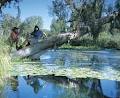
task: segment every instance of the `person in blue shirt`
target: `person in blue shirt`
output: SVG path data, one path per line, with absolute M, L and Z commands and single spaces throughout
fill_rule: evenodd
M 28 35 L 27 34 L 26 39 L 23 45 L 26 46 L 33 45 L 37 43 L 38 41 L 39 43 L 39 39 L 43 37 L 43 36 L 46 37 L 46 34 L 41 31 L 37 25 L 34 27 L 34 31 L 29 35 L 29 32 Z
M 33 35 L 34 38 L 39 39 L 43 36 L 43 32 L 40 30 L 38 26 L 35 26 L 34 29 L 34 31 L 30 34 Z

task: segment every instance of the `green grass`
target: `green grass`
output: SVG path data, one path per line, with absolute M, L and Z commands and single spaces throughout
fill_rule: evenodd
M 0 92 L 1 90 L 4 86 L 5 80 L 5 78 L 9 76 L 9 74 L 8 70 L 11 66 L 11 61 L 8 51 L 9 51 L 9 47 L 5 42 L 3 38 L 0 38 Z
M 120 33 L 113 35 L 109 34 L 105 32 L 104 32 L 102 33 L 101 33 L 98 39 L 98 46 L 104 48 L 109 48 L 120 49 Z
M 93 45 L 94 46 L 73 46 L 69 44 L 64 44 L 59 48 L 62 49 L 69 49 L 73 50 L 71 49 L 82 50 L 100 50 L 101 48 L 97 46 Z

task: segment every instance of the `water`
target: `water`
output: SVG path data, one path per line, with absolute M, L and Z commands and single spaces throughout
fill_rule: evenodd
M 20 64 L 14 64 L 12 69 L 10 69 L 10 72 L 12 76 L 18 76 L 35 75 L 45 75 L 54 74 L 57 76 L 67 76 L 73 78 L 83 78 L 90 77 L 94 78 L 103 79 L 115 80 L 120 81 L 120 51 L 112 50 L 91 51 L 86 51 L 72 50 L 49 50 L 43 54 L 39 57 L 38 56 L 38 61 L 33 63 L 34 62 L 23 62 Z
M 83 65 L 106 65 L 115 66 L 120 65 L 120 52 L 118 51 L 109 50 L 95 51 L 87 51 L 71 50 L 58 50 L 54 51 L 54 50 L 52 51 L 50 50 L 48 51 L 42 55 L 40 56 L 40 60 L 43 65 L 50 65 L 55 66 L 53 65 L 68 67 L 73 67 L 71 66 L 77 67 Z
M 91 51 L 68 50 L 67 50 L 49 50 L 43 54 L 39 57 L 37 62 L 23 62 L 20 64 L 14 64 L 12 68 L 10 70 L 11 76 L 15 76 L 9 79 L 2 94 L 2 98 L 120 98 L 120 51 L 112 50 Z
M 2 96 L 2 98 L 120 98 L 120 82 L 113 81 L 107 80 L 103 80 L 88 78 L 85 79 L 83 78 L 70 79 L 66 77 L 60 76 L 54 76 L 50 75 L 52 76 L 26 76 L 12 77 L 9 79 L 9 83 L 6 86 L 4 92 Z

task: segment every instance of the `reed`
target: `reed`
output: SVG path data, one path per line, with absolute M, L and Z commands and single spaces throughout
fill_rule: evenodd
M 2 37 L 0 37 L 0 93 L 2 89 L 3 88 L 6 81 L 5 81 L 7 76 L 8 78 L 9 76 L 9 70 L 11 66 L 11 60 L 8 50 L 9 52 L 9 46 L 7 45 Z

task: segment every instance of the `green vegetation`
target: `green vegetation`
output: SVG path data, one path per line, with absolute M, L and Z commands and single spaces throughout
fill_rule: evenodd
M 61 46 L 60 49 L 69 49 L 73 50 L 71 49 L 82 50 L 100 50 L 101 48 L 97 46 L 93 45 L 94 46 L 83 46 L 85 45 L 81 46 L 73 46 L 69 44 L 65 44 Z
M 51 25 L 51 32 L 54 33 L 58 33 L 65 32 L 66 26 L 65 22 L 63 21 L 65 20 L 58 20 L 58 21 L 54 19 L 53 18 Z
M 43 30 L 43 21 L 41 16 L 33 16 L 26 18 L 23 22 L 20 18 L 20 13 L 19 2 L 22 0 L 0 0 L 0 10 L 10 3 L 15 3 L 16 6 L 14 7 L 18 9 L 18 14 L 16 17 L 8 14 L 3 13 L 3 17 L 0 16 L 0 74 L 0 94 L 6 82 L 5 80 L 9 75 L 13 76 L 17 76 L 10 85 L 14 85 L 13 88 L 15 87 L 14 91 L 18 92 L 16 88 L 19 84 L 18 76 L 27 76 L 29 79 L 25 82 L 33 86 L 35 85 L 30 81 L 30 77 L 34 82 L 37 80 L 33 79 L 28 75 L 45 75 L 62 76 L 66 76 L 74 79 L 79 78 L 85 78 L 90 77 L 100 79 L 115 80 L 120 81 L 120 68 L 118 60 L 119 60 L 119 53 L 114 52 L 112 53 L 108 51 L 88 51 L 91 50 L 112 49 L 116 49 L 120 50 L 120 0 L 116 0 L 114 6 L 108 5 L 105 0 L 51 0 L 52 4 L 50 8 L 50 11 L 52 15 L 53 19 L 51 23 L 50 30 Z M 61 50 L 53 51 L 49 51 L 42 57 L 38 56 L 38 62 L 29 58 L 22 59 L 17 58 L 17 55 L 13 55 L 14 59 L 11 59 L 9 51 L 11 47 L 7 44 L 7 38 L 10 36 L 11 30 L 14 26 L 20 28 L 20 33 L 18 38 L 20 46 L 26 39 L 29 32 L 30 34 L 33 30 L 35 25 L 38 25 L 41 30 L 46 33 L 48 37 L 53 36 L 47 39 L 45 44 L 39 44 L 39 43 L 32 45 L 30 40 L 26 41 L 27 45 L 23 45 L 25 51 L 21 52 L 22 51 L 18 51 L 25 54 L 26 51 L 26 57 L 31 57 L 35 54 L 39 53 L 41 47 L 41 51 L 48 48 L 55 47 L 64 43 L 60 48 Z M 67 94 L 65 94 L 71 98 L 78 97 L 80 92 L 74 96 L 74 88 L 72 88 L 70 92 L 66 90 Z M 71 49 L 63 52 L 61 51 L 63 49 Z M 47 46 L 48 43 L 50 46 L 43 48 L 42 46 Z M 59 97 L 67 98 L 64 95 Z M 66 34 L 60 35 L 60 33 L 68 33 Z M 30 43 L 31 47 L 28 46 L 28 42 Z M 78 51 L 73 51 L 73 49 L 80 50 Z M 32 0 L 36 3 L 38 1 Z M 38 44 L 41 46 L 36 47 Z M 19 49 L 23 48 L 22 45 Z M 76 36 L 70 36 L 74 34 Z M 19 55 L 16 51 L 15 53 Z M 16 85 L 13 83 L 16 82 Z M 58 38 L 57 40 L 54 38 Z M 27 54 L 31 53 L 31 55 Z M 38 88 L 35 89 L 39 90 Z M 38 49 L 38 51 L 35 50 Z M 84 95 L 81 96 L 84 97 Z M 13 52 L 15 51 L 10 51 Z
M 1 90 L 5 83 L 5 78 L 8 77 L 9 77 L 9 73 L 8 70 L 11 66 L 11 60 L 8 52 L 9 50 L 9 46 L 5 44 L 7 43 L 4 42 L 4 39 L 0 37 L 0 44 L 1 42 L 0 47 L 0 93 L 1 91 Z
M 107 18 L 102 20 L 101 18 L 103 17 L 103 14 L 105 14 L 109 16 L 115 10 L 119 12 L 120 7 L 120 3 L 119 0 L 116 0 L 115 5 L 116 6 L 108 5 L 105 2 L 105 0 L 86 0 L 82 1 L 70 0 L 55 0 L 52 2 L 52 6 L 50 10 L 51 10 L 52 14 L 53 15 L 55 16 L 55 20 L 52 22 L 51 27 L 51 32 L 59 32 L 59 33 L 63 31 L 64 32 L 76 32 L 81 34 L 82 35 L 89 33 L 89 34 L 82 37 L 77 40 L 73 41 L 72 44 L 73 45 L 77 46 L 78 45 L 88 47 L 88 48 L 92 46 L 103 48 L 114 48 L 119 49 L 119 39 L 118 37 L 120 32 L 119 29 L 120 21 L 119 14 L 118 16 L 114 15 L 113 20 L 108 20 L 112 18 L 107 17 Z M 58 21 L 64 21 L 61 27 L 61 23 Z M 116 35 L 116 30 L 119 33 L 117 34 Z M 101 20 L 99 20 L 100 18 Z M 104 32 L 106 33 L 103 33 Z
M 0 25 L 0 29 L 2 32 L 1 31 L 2 34 L 1 35 L 8 37 L 10 34 L 12 28 L 15 27 L 19 27 L 20 29 L 20 35 L 21 37 L 25 37 L 27 33 L 31 33 L 33 30 L 35 25 L 38 25 L 40 28 L 41 30 L 43 26 L 43 21 L 41 17 L 39 16 L 32 16 L 25 19 L 25 21 L 21 22 L 21 20 L 19 18 L 11 16 L 12 15 L 6 14 L 4 16 L 3 14 L 2 20 Z
M 26 34 L 27 33 L 31 33 L 34 29 L 35 24 L 36 25 L 39 26 L 40 29 L 42 29 L 43 25 L 43 21 L 41 17 L 39 16 L 33 16 L 26 18 L 24 22 L 21 23 L 19 27 L 20 27 L 21 33 L 24 37 Z
M 119 49 L 119 28 L 115 26 L 119 26 L 120 22 L 119 20 L 120 20 L 118 16 L 115 17 L 112 21 L 99 23 L 101 21 L 95 21 L 100 19 L 104 16 L 102 15 L 105 14 L 109 16 L 113 11 L 114 8 L 117 11 L 119 11 L 119 5 L 120 7 L 119 0 L 116 0 L 115 5 L 116 6 L 106 5 L 106 4 L 104 0 L 91 0 L 93 1 L 88 0 L 76 2 L 76 0 L 53 0 L 50 9 L 51 14 L 53 17 L 53 19 L 50 27 L 50 31 L 48 30 L 42 30 L 49 36 L 56 35 L 59 33 L 72 32 L 79 33 L 82 35 L 89 33 L 88 35 L 82 36 L 77 40 L 70 42 L 70 45 L 72 46 L 65 45 L 61 47 L 66 48 L 80 48 L 82 47 L 84 49 L 88 48 L 89 49 L 108 48 L 112 48 Z M 10 31 L 12 27 L 16 26 L 20 28 L 20 42 L 22 43 L 25 39 L 26 34 L 31 32 L 36 24 L 37 25 L 42 29 L 43 25 L 43 21 L 41 17 L 39 16 L 32 16 L 25 19 L 26 20 L 22 22 L 19 17 L 14 17 L 10 15 L 6 14 L 2 19 L 0 29 L 2 31 L 2 35 L 6 35 L 9 36 Z M 117 32 L 116 34 L 114 29 L 117 29 L 118 33 Z M 4 4 L 9 3 L 5 1 Z M 15 3 L 17 3 L 22 0 L 17 0 L 19 1 Z M 105 20 L 100 20 L 102 21 L 106 21 L 107 19 Z M 14 0 L 9 0 L 12 1 L 16 1 Z
M 101 33 L 98 39 L 98 43 L 95 45 L 97 45 L 102 48 L 109 48 L 120 49 L 120 33 L 112 35 L 105 32 Z
M 120 8 L 120 4 L 119 0 L 116 0 L 115 5 L 116 6 L 110 6 L 106 5 L 104 0 L 81 0 L 77 3 L 76 0 L 53 0 L 50 9 L 51 13 L 53 16 L 53 22 L 52 20 L 50 31 L 46 30 L 42 30 L 48 33 L 46 35 L 51 36 L 60 33 L 71 32 L 83 34 L 85 36 L 80 36 L 80 38 L 70 41 L 69 44 L 65 44 L 59 48 L 79 49 L 84 50 L 98 50 L 102 48 L 111 48 L 120 49 L 120 31 L 117 26 L 119 26 L 120 22 L 119 14 L 118 16 L 114 16 L 114 19 L 110 19 L 111 20 L 107 22 L 103 22 L 109 20 L 109 19 L 106 19 L 100 20 L 103 16 L 104 14 L 110 16 L 114 9 L 119 12 Z M 41 17 L 39 16 L 33 16 L 29 17 L 22 22 L 20 19 L 19 14 L 16 18 L 8 14 L 4 14 L 0 22 L 0 32 L 1 30 L 0 36 L 7 38 L 9 36 L 12 27 L 16 26 L 20 28 L 20 42 L 23 42 L 27 33 L 31 33 L 31 32 L 36 24 L 37 25 L 42 29 L 43 25 L 43 21 Z M 0 39 L 1 43 L 1 47 L 0 51 L 1 55 L 1 66 L 3 66 L 3 69 L 1 69 L 1 77 L 4 76 L 4 70 L 5 66 L 10 65 L 10 58 L 8 52 L 8 47 L 4 42 L 2 38 Z M 3 0 L 2 2 L 0 1 L 1 7 L 0 5 L 0 9 L 12 1 L 13 1 L 17 3 L 22 0 Z M 26 61 L 30 61 L 27 59 L 22 62 Z M 21 62 L 18 60 L 14 60 L 19 62 Z M 116 33 L 115 28 L 118 32 Z M 87 32 L 88 34 L 85 33 Z
M 106 32 L 102 32 L 101 34 L 100 32 L 100 35 L 97 40 L 98 41 L 94 41 L 92 37 L 88 35 L 82 37 L 78 40 L 74 42 L 74 41 L 69 44 L 69 43 L 63 45 L 59 48 L 68 49 L 72 49 L 87 50 L 95 50 L 106 49 L 104 48 L 109 49 L 118 49 L 119 51 L 120 47 L 120 34 L 119 33 L 117 34 L 112 35 Z
M 82 66 L 78 68 L 79 67 L 73 67 L 67 68 L 63 66 L 64 67 L 60 66 L 56 67 L 53 66 L 49 67 L 41 66 L 41 64 L 37 63 L 30 63 L 32 64 L 28 63 L 29 64 L 25 63 L 21 63 L 23 64 L 19 64 L 19 67 L 18 65 L 14 65 L 10 71 L 12 76 L 20 76 L 18 75 L 22 76 L 33 75 L 31 76 L 35 75 L 33 76 L 38 75 L 48 75 L 63 76 L 67 76 L 73 78 L 88 78 L 86 77 L 101 79 L 115 80 L 120 81 L 120 77 L 119 68 L 115 68 L 118 70 L 115 70 L 113 74 L 111 75 L 113 76 L 109 76 L 108 72 L 107 75 L 104 75 L 105 72 L 103 71 L 105 70 L 101 70 L 97 68 L 102 67 L 101 65 L 99 66 L 94 66 L 88 65 Z M 109 70 L 111 69 L 105 71 L 112 71 L 115 69 L 113 69 Z

